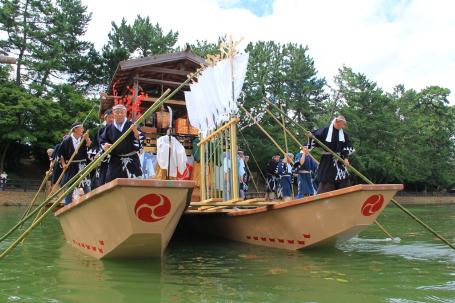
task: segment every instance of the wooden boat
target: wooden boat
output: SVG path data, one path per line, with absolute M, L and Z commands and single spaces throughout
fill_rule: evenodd
M 357 185 L 305 198 L 283 202 L 262 202 L 258 199 L 236 203 L 213 202 L 211 208 L 186 210 L 185 225 L 194 228 L 199 232 L 203 232 L 229 239 L 250 244 L 283 249 L 294 250 L 320 246 L 332 246 L 340 242 L 348 240 L 373 223 L 377 217 L 385 208 L 398 190 L 404 187 L 400 184 L 392 184 L 388 185 Z M 208 203 L 192 203 L 193 207 L 210 204 Z M 253 208 L 244 208 L 249 205 L 255 205 Z
M 111 258 L 129 258 L 160 257 L 166 248 L 184 211 L 190 202 L 192 192 L 194 185 L 194 181 L 156 180 L 130 179 L 116 179 L 85 195 L 72 203 L 58 210 L 55 214 L 59 220 L 68 243 L 82 252 L 98 259 Z

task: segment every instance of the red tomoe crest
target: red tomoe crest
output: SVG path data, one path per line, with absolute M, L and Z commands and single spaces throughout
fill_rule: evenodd
M 168 197 L 160 194 L 151 194 L 144 196 L 137 201 L 134 208 L 135 214 L 139 219 L 145 222 L 155 222 L 161 220 L 166 217 L 166 215 L 170 212 L 171 208 L 171 203 Z
M 384 196 L 380 194 L 376 194 L 369 197 L 368 198 L 363 204 L 361 208 L 361 213 L 365 216 L 369 216 L 374 214 L 381 209 L 382 206 L 384 202 Z

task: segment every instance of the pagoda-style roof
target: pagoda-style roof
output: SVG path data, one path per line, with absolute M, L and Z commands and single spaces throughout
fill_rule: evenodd
M 152 95 L 155 90 L 158 95 L 168 88 L 175 88 L 187 79 L 187 75 L 201 66 L 205 62 L 204 58 L 196 55 L 189 50 L 179 52 L 155 55 L 147 57 L 122 61 L 118 65 L 108 90 L 108 94 L 111 95 L 114 93 L 113 88 L 114 84 L 118 95 L 123 95 L 127 93 L 127 86 L 132 88 L 136 79 L 141 91 L 150 92 Z

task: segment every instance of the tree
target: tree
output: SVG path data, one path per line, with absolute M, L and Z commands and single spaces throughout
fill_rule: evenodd
M 154 54 L 160 54 L 174 51 L 174 46 L 178 39 L 178 32 L 170 31 L 165 34 L 157 22 L 154 26 L 148 17 L 144 18 L 138 15 L 131 26 L 125 21 L 124 17 L 118 26 L 113 20 L 111 32 L 108 35 L 108 43 L 103 47 L 102 54 L 104 61 L 104 72 L 103 81 L 106 86 L 110 82 L 119 62 L 133 57 L 145 57 Z
M 262 114 L 265 105 L 262 97 L 267 96 L 271 101 L 280 106 L 297 122 L 310 129 L 320 124 L 320 114 L 324 112 L 326 100 L 329 96 L 323 91 L 325 80 L 316 76 L 317 72 L 314 66 L 314 60 L 307 54 L 308 48 L 292 43 L 284 45 L 271 41 L 261 42 L 251 43 L 245 48 L 250 57 L 244 88 L 244 104 L 254 115 L 258 115 L 262 125 L 269 133 L 273 134 L 277 142 L 284 148 L 284 136 L 282 128 L 266 114 Z M 278 151 L 274 146 L 271 150 L 269 139 L 265 138 L 255 125 L 244 130 L 245 138 L 252 147 L 253 151 L 266 150 L 270 152 L 258 154 L 259 162 L 264 166 L 274 151 Z M 292 141 L 288 139 L 290 152 L 295 152 L 299 147 Z M 293 125 L 287 124 L 288 128 L 297 134 L 298 130 Z M 305 142 L 304 136 L 299 137 Z
M 55 82 L 61 82 L 69 77 L 76 85 L 80 81 L 84 81 L 90 84 L 94 83 L 86 74 L 95 74 L 90 77 L 96 77 L 95 69 L 88 68 L 94 63 L 95 52 L 92 43 L 81 40 L 92 16 L 86 12 L 87 8 L 81 4 L 81 0 L 58 0 L 54 2 L 49 0 L 40 1 L 30 0 L 6 0 L 0 8 L 0 30 L 6 33 L 8 38 L 0 41 L 1 52 L 16 54 L 17 58 L 16 85 L 26 84 L 39 97 L 49 90 Z

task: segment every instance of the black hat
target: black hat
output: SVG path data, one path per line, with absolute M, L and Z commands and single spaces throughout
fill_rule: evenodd
M 107 116 L 113 113 L 112 109 L 107 109 L 104 113 L 104 117 L 108 117 Z
M 76 122 L 72 124 L 71 131 L 75 131 L 73 130 L 79 127 L 83 127 L 83 124 L 80 122 Z

